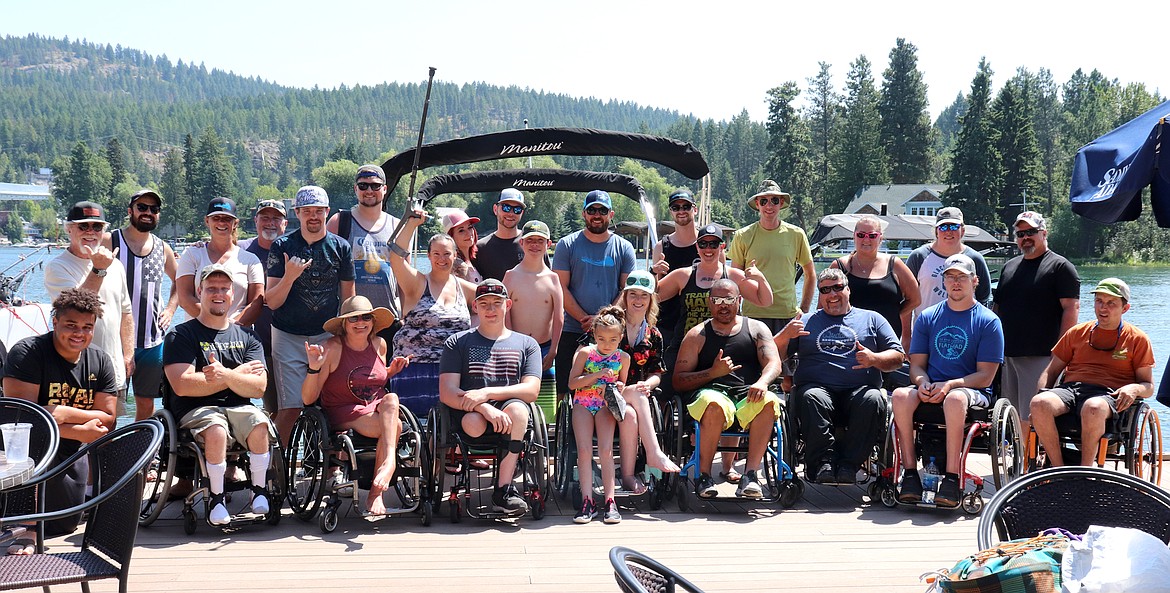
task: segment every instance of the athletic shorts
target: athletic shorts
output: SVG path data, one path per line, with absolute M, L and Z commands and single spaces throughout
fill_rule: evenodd
M 749 401 L 744 390 L 744 396 L 737 401 L 733 400 L 724 390 L 716 388 L 701 388 L 695 392 L 695 400 L 687 406 L 688 411 L 693 419 L 700 420 L 709 405 L 714 404 L 722 408 L 724 419 L 724 425 L 723 430 L 727 430 L 737 423 L 742 428 L 746 429 L 760 412 L 770 408 L 774 416 L 779 416 L 780 410 L 780 401 L 778 396 L 771 391 L 766 391 L 764 397 L 757 401 Z
M 1118 412 L 1116 397 L 1113 390 L 1101 385 L 1078 382 L 1071 382 L 1062 384 L 1048 391 L 1057 396 L 1069 411 L 1074 411 L 1079 414 L 1085 403 L 1095 397 L 1101 397 L 1109 406 L 1114 417 Z
M 272 331 L 272 351 L 273 366 L 271 372 L 275 376 L 278 399 L 277 406 L 279 410 L 303 408 L 301 388 L 307 378 L 308 364 L 305 349 L 305 342 L 312 344 L 324 344 L 333 334 L 326 332 L 311 336 L 303 336 L 284 332 L 273 326 Z
M 203 444 L 202 432 L 213 426 L 221 426 L 227 431 L 231 438 L 247 449 L 247 438 L 257 426 L 264 425 L 268 427 L 270 443 L 276 438 L 274 430 L 266 415 L 258 408 L 251 404 L 233 407 L 203 406 L 190 411 L 181 419 L 180 427 L 191 431 L 198 443 Z
M 145 349 L 139 348 L 135 349 L 134 356 L 135 370 L 130 380 L 135 398 L 146 398 L 153 399 L 160 396 L 160 389 L 163 376 L 163 345 L 160 344 L 152 348 Z

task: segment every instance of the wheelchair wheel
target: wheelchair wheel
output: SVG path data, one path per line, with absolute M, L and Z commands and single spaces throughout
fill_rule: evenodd
M 802 497 L 804 490 L 804 484 L 800 479 L 794 477 L 793 479 L 782 483 L 779 499 L 779 502 L 783 508 L 792 508 Z
M 325 495 L 328 465 L 328 456 L 327 449 L 330 437 L 325 417 L 322 411 L 315 407 L 305 407 L 295 422 L 289 441 L 289 447 L 285 454 L 287 496 L 290 507 L 297 517 L 303 521 L 310 521 L 315 517 Z
M 269 510 L 266 516 L 266 524 L 273 526 L 278 525 L 282 517 L 281 511 L 286 497 L 285 486 L 287 479 L 287 472 L 284 460 L 284 452 L 276 441 L 270 449 L 270 465 L 266 475 L 266 485 L 269 495 Z
M 683 512 L 689 512 L 691 508 L 690 502 L 688 499 L 687 484 L 687 480 L 683 479 L 678 479 L 676 482 L 675 493 L 680 511 Z
M 182 514 L 183 522 L 183 527 L 185 534 L 192 535 L 196 532 L 198 523 L 196 514 L 194 509 L 189 508 L 184 510 Z
M 547 503 L 547 499 L 550 494 L 549 465 L 549 440 L 546 421 L 541 407 L 530 403 L 529 410 L 532 424 L 531 439 L 523 460 L 523 474 L 525 494 L 534 519 L 538 520 L 544 517 Z
M 399 417 L 402 427 L 398 442 L 392 454 L 396 455 L 397 469 L 393 487 L 400 501 L 409 507 L 419 505 L 423 499 L 429 498 L 429 483 L 430 461 L 427 452 L 427 443 L 417 418 L 407 407 L 399 406 Z
M 1026 455 L 1023 441 L 1021 424 L 1018 413 L 1007 399 L 1002 398 L 996 401 L 993 409 L 991 430 L 988 438 L 994 484 L 997 490 L 1003 487 L 1022 474 Z
M 445 463 L 449 453 L 445 446 L 447 437 L 448 423 L 447 415 L 441 412 L 438 404 L 428 412 L 428 417 L 426 434 L 431 464 L 431 473 L 430 492 L 432 499 L 433 510 L 438 511 L 441 507 L 442 501 L 445 493 L 444 486 L 446 475 Z
M 333 505 L 328 505 L 319 516 L 319 528 L 324 533 L 331 533 L 336 530 L 339 522 L 339 514 L 336 507 Z
M 175 477 L 175 472 L 177 461 L 177 427 L 170 413 L 166 410 L 159 410 L 152 416 L 163 424 L 164 432 L 161 445 L 157 455 L 157 465 L 152 465 L 156 477 L 153 482 L 146 482 L 139 518 L 139 526 L 149 526 L 157 519 L 169 500 L 170 489 Z
M 558 496 L 563 500 L 569 500 L 575 488 L 575 484 L 572 478 L 574 469 L 576 465 L 576 446 L 571 419 L 571 405 L 563 403 L 557 407 L 555 428 L 556 432 L 556 455 L 554 469 L 554 487 Z
M 965 513 L 973 515 L 979 514 L 983 508 L 984 502 L 983 498 L 978 493 L 970 493 L 962 498 L 961 505 Z
M 421 522 L 423 526 L 430 526 L 433 520 L 434 510 L 434 504 L 429 496 L 424 498 L 421 504 Z
M 1139 402 L 1140 408 L 1135 414 L 1134 424 L 1129 433 L 1132 439 L 1131 443 L 1126 444 L 1126 454 L 1125 461 L 1127 469 L 1130 474 L 1159 486 L 1162 466 L 1162 443 L 1160 423 L 1155 410 L 1143 402 Z

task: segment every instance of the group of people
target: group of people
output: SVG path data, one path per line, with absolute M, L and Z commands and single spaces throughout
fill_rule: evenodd
M 649 396 L 656 390 L 680 394 L 701 431 L 697 496 L 717 496 L 713 465 L 722 432 L 736 425 L 749 436 L 742 474 L 733 454 L 724 454 L 719 479 L 737 484 L 736 496 L 756 499 L 763 494 L 758 473 L 781 405 L 775 386 L 787 373 L 809 481 L 825 484 L 852 483 L 884 429 L 887 400 L 898 427 L 903 463 L 898 499 L 912 503 L 922 497 L 912 436 L 914 411 L 921 403 L 941 404 L 946 418 L 946 469 L 935 502 L 946 507 L 959 504 L 962 430 L 968 407 L 987 404 L 992 383 L 1002 364 L 1002 391 L 1031 423 L 1052 464 L 1063 463 L 1053 418 L 1075 411 L 1083 422 L 1082 464 L 1090 462 L 1107 419 L 1153 393 L 1151 341 L 1122 318 L 1132 296 L 1123 280 L 1105 279 L 1094 289 L 1096 321 L 1077 325 L 1079 278 L 1073 265 L 1047 248 L 1046 220 L 1036 212 L 1022 212 L 1012 227 L 1021 255 L 1007 263 L 992 302 L 988 267 L 979 253 L 964 245 L 964 214 L 953 206 L 938 210 L 933 239 L 905 260 L 881 252 L 883 221 L 863 215 L 856 224 L 853 251 L 817 274 L 805 232 L 782 219 L 792 197 L 768 180 L 747 201 L 760 218 L 727 239 L 718 224 L 696 228 L 696 198 L 681 188 L 667 201 L 675 229 L 656 245 L 648 271 L 636 270 L 634 246 L 610 230 L 615 208 L 608 193 L 596 189 L 583 197 L 583 228 L 559 239 L 550 262 L 551 229 L 540 221 L 521 222 L 527 205 L 523 192 L 506 188 L 493 206 L 497 229 L 481 239 L 474 226 L 481 221 L 455 209 L 441 216 L 442 232 L 426 240 L 427 272 L 416 268 L 408 245 L 428 215 L 420 209 L 402 221 L 384 212 L 387 179 L 378 165 L 362 165 L 353 182 L 357 205 L 330 215 L 329 195 L 318 186 L 299 189 L 293 207 L 300 228 L 288 233 L 286 204 L 266 199 L 255 207 L 256 238 L 237 243 L 240 216 L 231 198 L 211 199 L 205 219 L 210 239 L 177 254 L 155 234 L 164 199 L 149 189 L 130 196 L 127 226 L 109 232 L 101 205 L 80 201 L 67 212 L 68 248 L 46 266 L 45 284 L 53 300 L 53 331 L 13 345 L 3 382 L 4 393 L 48 406 L 62 428 L 62 456 L 110 430 L 132 383 L 138 420 L 153 414 L 153 401 L 170 387 L 165 405 L 206 450 L 213 524 L 231 521 L 223 502 L 227 445 L 234 440 L 250 455 L 253 512 L 266 513 L 270 501 L 264 487 L 271 442 L 286 441 L 302 406 L 318 403 L 334 426 L 379 439 L 367 512 L 385 513 L 381 495 L 393 482 L 401 406 L 421 416 L 439 402 L 451 408 L 459 428 L 473 438 L 495 432 L 505 449 L 491 503 L 500 512 L 522 513 L 527 505 L 512 483 L 522 439 L 542 381 L 553 381 L 561 404 L 570 406 L 581 467 L 589 467 L 596 434 L 605 496 L 599 509 L 586 479 L 576 523 L 621 521 L 614 495 L 617 483 L 636 494 L 646 488 L 633 473 L 639 440 L 649 466 L 668 473 L 680 470 L 655 435 Z M 76 498 L 84 488 L 87 470 L 78 466 L 60 496 Z M 170 328 L 179 306 L 191 320 Z M 173 280 L 170 297 L 161 294 L 163 273 Z M 844 417 L 848 423 L 840 443 L 833 425 Z M 620 478 L 612 445 L 615 431 L 619 440 Z M 9 553 L 32 553 L 24 541 Z M 267 413 L 249 403 L 262 397 Z M 798 301 L 798 272 L 806 278 Z M 908 377 L 897 377 L 908 360 Z

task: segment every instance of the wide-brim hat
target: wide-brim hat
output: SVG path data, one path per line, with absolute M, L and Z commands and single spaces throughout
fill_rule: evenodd
M 347 299 L 342 303 L 339 314 L 323 324 L 323 330 L 336 335 L 342 335 L 345 319 L 364 314 L 372 314 L 374 318 L 371 336 L 390 326 L 395 320 L 394 314 L 388 309 L 383 307 L 374 307 L 367 297 L 357 295 Z
M 760 185 L 756 193 L 751 196 L 748 201 L 748 205 L 754 210 L 758 210 L 757 198 L 764 196 L 779 196 L 785 198 L 785 203 L 783 207 L 787 207 L 791 200 L 791 194 L 780 189 L 779 185 L 775 181 L 766 179 Z

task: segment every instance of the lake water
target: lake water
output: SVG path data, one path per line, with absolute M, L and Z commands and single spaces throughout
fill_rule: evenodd
M 1080 269 L 1082 283 L 1080 321 L 1093 319 L 1092 295 L 1090 291 L 1104 277 L 1118 277 L 1130 284 L 1132 297 L 1131 308 L 1124 319 L 1146 332 L 1153 342 L 1156 360 L 1154 372 L 1155 385 L 1160 384 L 1165 363 L 1170 353 L 1170 267 L 1085 266 Z M 43 285 L 41 270 L 36 269 L 20 293 L 27 300 L 45 302 L 49 301 Z M 0 271 L 5 269 L 34 250 L 14 247 L 0 247 Z M 1150 403 L 1157 409 L 1163 427 L 1164 449 L 1170 452 L 1170 410 L 1151 399 Z M 26 261 L 15 266 L 7 273 L 12 274 L 27 267 L 49 259 L 56 253 L 47 255 L 42 251 L 30 256 Z M 422 258 L 417 263 L 423 271 L 429 270 L 429 262 Z M 176 324 L 187 318 L 181 308 L 176 315 Z M 165 280 L 164 294 L 169 294 L 169 280 Z M 644 267 L 644 261 L 639 259 L 639 267 Z M 120 418 L 120 422 L 125 422 L 127 418 Z M 129 418 L 134 416 L 131 408 Z

